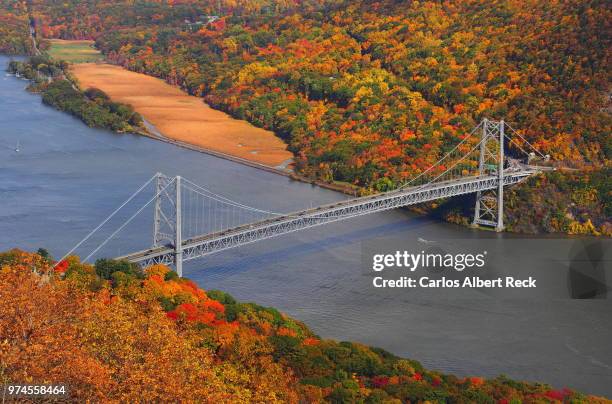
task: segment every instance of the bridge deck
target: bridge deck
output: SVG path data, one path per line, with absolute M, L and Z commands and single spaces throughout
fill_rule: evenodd
M 183 260 L 193 259 L 219 251 L 303 229 L 362 215 L 452 196 L 498 188 L 498 176 L 487 175 L 469 177 L 422 186 L 417 186 L 364 197 L 350 199 L 288 214 L 228 229 L 224 231 L 203 235 L 182 241 Z M 148 265 L 159 263 L 171 264 L 174 260 L 174 246 L 170 244 L 137 252 L 117 258 Z M 504 185 L 512 185 L 540 171 L 537 167 L 521 166 L 520 168 L 504 170 Z

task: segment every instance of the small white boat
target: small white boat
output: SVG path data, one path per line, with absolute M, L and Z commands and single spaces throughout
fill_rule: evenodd
M 20 152 L 20 142 L 18 141 L 16 146 L 15 147 L 15 152 Z

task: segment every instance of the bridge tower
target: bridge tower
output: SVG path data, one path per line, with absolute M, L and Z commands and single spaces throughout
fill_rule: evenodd
M 499 232 L 503 230 L 503 197 L 504 175 L 504 137 L 505 125 L 503 120 L 498 122 L 489 120 L 485 118 L 483 121 L 483 125 L 481 134 L 482 142 L 480 146 L 479 169 L 479 175 L 497 175 L 499 182 L 497 190 L 483 191 L 478 191 L 476 198 L 473 226 L 483 225 L 493 227 Z
M 164 241 L 171 243 L 174 247 L 174 261 L 177 274 L 182 278 L 182 216 L 181 207 L 182 203 L 181 198 L 181 176 L 170 178 L 160 173 L 156 173 L 156 180 L 153 241 L 153 247 L 160 247 Z

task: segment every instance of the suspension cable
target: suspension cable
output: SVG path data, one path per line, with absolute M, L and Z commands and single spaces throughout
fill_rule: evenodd
M 481 126 L 483 121 L 482 121 L 473 128 L 467 136 L 463 138 L 461 142 L 460 142 L 450 151 L 439 160 L 431 166 L 409 181 L 403 184 L 396 189 L 399 190 L 403 189 L 438 165 L 452 153 L 462 144 L 469 138 L 473 135 L 476 130 Z
M 422 189 L 430 185 L 439 178 L 447 173 L 455 167 L 468 156 L 476 150 L 481 144 L 484 140 L 489 140 L 483 137 L 470 151 L 455 162 L 455 164 L 429 182 L 428 183 L 416 188 L 417 190 Z
M 241 204 L 230 200 L 226 198 L 223 198 L 231 202 L 221 201 L 209 195 L 206 195 L 194 189 L 188 188 L 191 191 L 218 202 L 245 210 L 255 212 L 255 213 L 266 214 L 273 216 L 290 218 L 293 217 L 300 217 L 300 215 L 289 213 L 272 212 L 251 207 L 247 205 Z M 309 218 L 322 219 L 327 218 L 327 216 L 308 216 Z M 187 180 L 183 178 L 183 180 L 191 182 Z
M 529 142 L 513 128 L 509 124 L 505 123 L 505 125 L 509 127 L 513 132 L 515 134 L 518 136 L 526 143 L 536 152 L 543 158 L 545 158 L 545 155 L 544 155 Z
M 198 189 L 208 194 L 208 195 L 202 193 L 190 187 L 188 189 L 203 196 L 225 204 L 251 211 L 261 213 L 277 216 L 288 216 L 286 217 L 295 216 L 286 213 L 274 212 L 256 208 L 240 203 L 218 194 L 193 182 L 188 179 L 184 178 L 184 181 L 188 183 L 193 187 Z M 403 189 L 416 180 L 435 167 L 457 149 L 462 144 L 467 141 L 482 124 L 482 121 L 472 129 L 469 134 L 462 139 L 457 145 L 436 163 L 420 174 L 394 191 L 397 191 Z M 465 156 L 457 162 L 462 161 L 465 157 Z M 451 168 L 455 167 L 458 164 L 454 164 Z M 431 184 L 431 181 L 423 186 Z M 443 174 L 448 173 L 447 169 Z M 468 153 L 469 155 L 473 150 Z M 480 145 L 480 141 L 477 145 Z M 436 179 L 440 177 L 439 175 Z
M 217 195 L 226 201 L 220 201 L 212 196 L 203 194 L 195 189 L 187 188 L 191 191 L 214 200 L 230 205 L 259 213 L 263 213 L 281 217 L 286 217 L 288 218 L 301 216 L 289 213 L 282 213 L 266 211 L 235 202 L 227 198 Z M 454 164 L 432 180 L 416 188 L 417 190 L 425 188 L 442 176 L 449 172 L 468 156 L 476 150 L 485 139 L 486 138 L 482 138 L 468 153 L 458 160 Z M 322 219 L 328 218 L 329 217 L 320 215 L 318 216 L 308 216 L 309 218 Z M 183 180 L 205 191 L 205 189 L 192 182 L 187 179 Z M 398 192 L 403 188 L 400 188 L 389 192 Z M 465 138 L 461 141 L 464 142 L 470 135 Z M 473 132 L 480 124 L 474 128 Z
M 54 268 L 62 261 L 66 258 L 71 254 L 97 231 L 121 210 L 125 206 L 145 188 L 157 175 L 157 173 L 147 181 L 135 192 L 122 204 L 117 208 L 101 223 L 88 234 L 60 259 L 56 263 L 53 267 Z
M 273 212 L 252 207 L 232 200 L 222 196 L 214 193 L 200 186 L 185 178 L 182 179 L 193 187 L 201 190 L 208 193 L 208 195 L 201 192 L 188 186 L 186 186 L 188 189 L 210 199 L 226 204 L 252 211 L 262 213 L 273 215 L 278 215 L 283 216 L 283 213 Z
M 510 143 L 514 143 L 524 154 L 528 156 L 529 154 L 521 145 L 512 138 L 505 134 L 503 135 L 508 139 Z
M 300 217 L 298 215 L 287 213 L 272 212 L 251 207 L 229 199 L 220 195 L 214 193 L 198 185 L 187 179 L 184 179 L 185 182 L 204 191 L 216 196 L 206 195 L 190 187 L 188 189 L 203 196 L 219 202 L 246 210 L 281 217 Z M 469 155 L 477 149 L 485 138 L 483 138 L 465 155 L 457 161 L 450 167 L 442 173 L 426 184 L 422 185 L 416 189 L 422 189 L 430 184 L 442 176 L 446 174 L 455 167 Z M 461 144 L 467 140 L 481 124 L 479 124 L 471 131 L 469 135 L 462 140 L 455 148 L 444 157 L 441 161 L 445 158 Z M 311 218 L 319 218 L 323 219 L 328 217 L 326 216 L 308 216 Z M 407 184 L 403 185 L 405 186 L 389 192 L 397 192 L 404 188 Z M 438 165 L 436 164 L 428 169 L 429 170 Z M 217 199 L 216 197 L 223 199 L 221 200 Z M 415 180 L 415 177 L 411 182 Z
M 96 248 L 82 261 L 85 262 L 101 249 L 103 246 L 126 226 L 154 200 L 169 186 L 177 179 L 174 178 L 163 188 L 158 192 L 144 205 L 125 222 Z

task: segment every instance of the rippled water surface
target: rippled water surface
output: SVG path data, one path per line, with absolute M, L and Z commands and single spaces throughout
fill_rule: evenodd
M 594 264 L 600 300 L 572 300 L 567 297 L 593 284 L 572 267 L 572 258 L 584 263 L 585 245 L 605 255 L 610 242 L 579 239 L 544 240 L 518 238 L 443 224 L 402 211 L 393 211 L 329 225 L 234 249 L 186 264 L 185 274 L 203 287 L 226 290 L 242 300 L 274 306 L 305 322 L 322 336 L 368 343 L 420 361 L 429 367 L 462 375 L 494 376 L 503 373 L 519 379 L 536 380 L 612 397 L 612 305 L 605 294 L 609 260 Z M 48 248 L 56 258 L 64 254 L 155 172 L 181 175 L 233 199 L 260 208 L 284 212 L 339 200 L 345 196 L 235 163 L 133 135 L 119 135 L 86 127 L 80 121 L 41 104 L 38 96 L 24 92 L 27 82 L 2 74 L 0 78 L 0 250 L 18 246 L 25 249 Z M 399 245 L 408 250 L 489 251 L 488 271 L 501 275 L 538 276 L 539 288 L 526 294 L 501 294 L 483 289 L 451 290 L 383 290 L 372 287 L 373 274 L 362 266 L 362 256 L 381 245 Z M 147 209 L 98 255 L 113 256 L 149 246 L 151 239 L 151 212 Z M 152 194 L 146 194 L 76 253 L 85 256 Z M 9 58 L 0 57 L 0 65 L 5 65 Z

